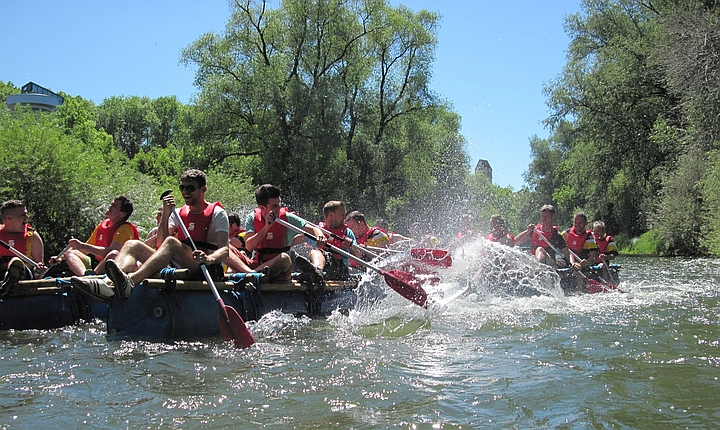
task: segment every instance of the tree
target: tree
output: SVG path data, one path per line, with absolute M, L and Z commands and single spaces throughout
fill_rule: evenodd
M 560 78 L 546 88 L 552 113 L 546 123 L 554 129 L 567 120 L 572 125 L 563 155 L 564 160 L 558 168 L 561 193 L 555 195 L 563 198 L 564 210 L 571 210 L 575 207 L 584 207 L 595 216 L 614 219 L 620 232 L 636 235 L 648 229 L 647 218 L 654 208 L 655 199 L 662 186 L 663 166 L 674 159 L 675 149 L 657 146 L 651 137 L 659 117 L 673 122 L 677 99 L 668 90 L 662 75 L 649 61 L 656 32 L 658 13 L 643 2 L 631 0 L 585 0 L 583 4 L 584 13 L 569 16 L 565 23 L 572 40 L 569 48 L 568 61 Z
M 444 183 L 443 177 L 463 177 L 466 167 L 456 154 L 465 142 L 445 121 L 447 109 L 430 94 L 427 84 L 436 41 L 436 15 L 425 11 L 416 14 L 403 7 L 391 8 L 382 0 L 347 1 L 333 0 L 289 0 L 271 11 L 266 2 L 236 1 L 224 35 L 205 34 L 183 51 L 183 62 L 198 64 L 196 82 L 201 88 L 195 125 L 196 154 L 211 165 L 221 165 L 234 158 L 247 158 L 254 184 L 269 182 L 281 186 L 287 203 L 314 213 L 329 199 L 341 199 L 368 212 L 382 213 L 395 202 L 411 200 L 417 184 Z M 435 138 L 417 136 L 420 129 Z M 452 163 L 442 164 L 445 154 Z M 453 171 L 437 169 L 441 165 Z

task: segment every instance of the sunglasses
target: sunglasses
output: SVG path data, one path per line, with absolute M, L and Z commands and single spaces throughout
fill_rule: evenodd
M 186 191 L 190 193 L 192 193 L 196 190 L 196 186 L 191 184 L 189 185 L 181 185 L 183 184 L 179 185 L 179 188 L 181 192 Z

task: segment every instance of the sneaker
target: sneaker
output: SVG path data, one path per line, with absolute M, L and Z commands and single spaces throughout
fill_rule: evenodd
M 295 261 L 298 268 L 301 272 L 306 273 L 314 273 L 322 277 L 322 271 L 318 267 L 313 264 L 306 258 L 302 256 L 297 256 Z
M 109 303 L 112 299 L 115 293 L 114 288 L 110 287 L 103 279 L 93 278 L 85 278 L 74 276 L 70 278 L 71 285 L 80 291 L 97 299 L 105 303 Z
M 24 276 L 25 272 L 25 267 L 22 261 L 17 258 L 13 258 L 10 262 L 4 279 L 0 288 L 0 296 L 3 297 L 7 296 L 10 292 Z
M 105 268 L 108 276 L 114 285 L 116 294 L 123 299 L 128 299 L 134 286 L 133 282 L 128 275 L 119 268 L 113 259 L 106 260 Z

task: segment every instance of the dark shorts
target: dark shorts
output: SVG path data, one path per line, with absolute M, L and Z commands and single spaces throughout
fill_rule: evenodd
M 326 262 L 324 270 L 326 274 L 326 279 L 331 280 L 346 280 L 350 279 L 348 265 L 347 267 L 342 259 L 335 258 L 333 254 L 324 250 L 323 252 Z

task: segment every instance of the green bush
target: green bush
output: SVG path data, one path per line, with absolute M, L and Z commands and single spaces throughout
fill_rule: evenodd
M 624 253 L 638 255 L 658 255 L 662 254 L 662 239 L 658 232 L 654 230 L 651 230 L 641 235 L 638 239 L 633 240 L 629 248 L 623 250 Z

